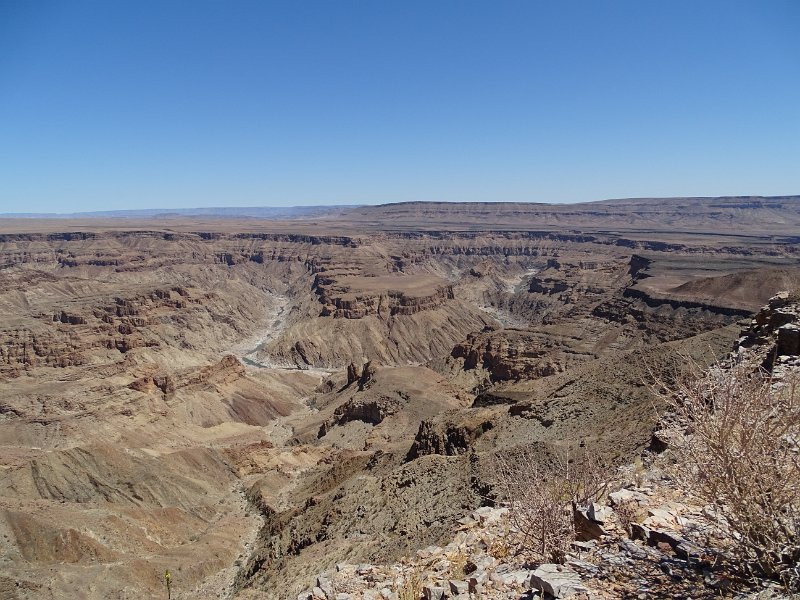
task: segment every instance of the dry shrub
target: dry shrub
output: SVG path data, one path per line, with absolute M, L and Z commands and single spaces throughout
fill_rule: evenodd
M 636 500 L 626 500 L 617 505 L 614 511 L 619 526 L 626 532 L 628 536 L 632 536 L 632 523 L 639 523 L 647 517 L 647 513 L 639 504 Z
M 707 519 L 717 533 L 733 541 L 728 553 L 745 573 L 763 575 L 780 580 L 790 588 L 799 589 L 798 566 L 800 562 L 800 394 L 798 374 L 789 375 L 781 382 L 774 381 L 765 373 L 741 363 L 728 369 L 713 368 L 706 375 L 682 380 L 663 394 L 687 435 L 677 438 L 674 454 L 676 479 L 689 494 L 712 506 L 717 516 Z
M 592 454 L 584 449 L 572 454 L 565 450 L 557 453 L 553 460 L 545 462 L 534 452 L 532 446 L 515 450 L 514 455 L 499 455 L 495 456 L 496 491 L 509 506 L 509 519 L 512 526 L 510 534 L 521 548 L 532 553 L 540 560 L 563 563 L 570 544 L 576 535 L 573 513 L 574 505 L 583 506 L 601 498 L 606 491 L 608 469 Z

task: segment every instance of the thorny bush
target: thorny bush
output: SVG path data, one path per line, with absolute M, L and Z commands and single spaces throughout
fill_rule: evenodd
M 779 580 L 790 589 L 800 590 L 800 429 L 800 374 L 791 372 L 781 381 L 776 381 L 763 371 L 741 363 L 728 368 L 713 368 L 703 375 L 696 373 L 660 390 L 685 433 L 674 440 L 675 476 L 686 492 L 710 506 L 704 513 L 708 522 L 720 537 L 732 541 L 726 553 L 745 574 L 762 575 Z

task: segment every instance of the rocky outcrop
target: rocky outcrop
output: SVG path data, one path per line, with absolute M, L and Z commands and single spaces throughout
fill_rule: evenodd
M 352 361 L 347 368 L 347 381 L 346 386 L 349 386 L 358 381 L 360 376 L 357 367 Z
M 682 309 L 691 310 L 700 310 L 707 311 L 712 314 L 733 318 L 733 319 L 750 316 L 752 314 L 750 310 L 729 306 L 724 306 L 698 300 L 693 300 L 682 298 L 672 297 L 668 295 L 657 295 L 649 291 L 634 287 L 629 287 L 624 290 L 623 297 L 638 300 L 651 308 L 668 307 L 674 310 Z
M 204 367 L 197 372 L 193 373 L 178 384 L 182 386 L 189 385 L 200 385 L 210 383 L 220 384 L 236 380 L 244 376 L 246 372 L 244 365 L 233 355 L 228 354 L 217 363 Z
M 413 295 L 401 290 L 388 290 L 379 294 L 371 294 L 366 291 L 352 291 L 348 288 L 341 289 L 336 287 L 337 280 L 324 275 L 316 275 L 313 286 L 323 307 L 320 316 L 331 316 L 335 318 L 360 319 L 370 315 L 385 318 L 397 315 L 410 315 L 435 308 L 454 298 L 453 287 L 448 284 L 438 286 L 428 295 Z
M 382 395 L 376 398 L 370 398 L 354 397 L 337 407 L 331 419 L 322 424 L 318 433 L 319 438 L 324 437 L 333 427 L 343 425 L 352 421 L 360 421 L 373 425 L 378 425 L 386 418 L 399 412 L 408 400 L 401 395 L 390 396 Z
M 378 366 L 373 361 L 369 361 L 363 365 L 361 374 L 358 381 L 358 387 L 359 391 L 362 391 L 370 386 L 377 372 Z
M 435 454 L 452 456 L 462 454 L 468 451 L 475 441 L 486 432 L 492 429 L 494 425 L 491 420 L 461 418 L 456 423 L 448 420 L 425 420 L 421 422 L 420 426 L 408 455 L 408 459 L 412 460 L 420 456 Z
M 743 329 L 737 344 L 737 351 L 755 350 L 761 358 L 764 368 L 771 370 L 776 366 L 800 365 L 800 292 L 783 291 L 774 296 L 754 317 L 747 327 Z
M 494 381 L 509 381 L 545 377 L 562 371 L 564 367 L 559 351 L 562 350 L 554 340 L 546 340 L 532 332 L 509 329 L 497 330 L 487 329 L 482 332 L 468 335 L 465 341 L 456 345 L 450 355 L 456 359 L 463 359 L 463 369 L 470 370 L 478 368 L 486 370 Z
M 146 393 L 150 393 L 158 389 L 165 395 L 173 393 L 176 388 L 175 382 L 171 375 L 167 374 L 156 374 L 138 378 L 131 383 L 128 387 L 134 390 Z

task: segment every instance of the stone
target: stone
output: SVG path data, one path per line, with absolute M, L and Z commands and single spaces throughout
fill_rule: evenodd
M 459 580 L 449 580 L 449 586 L 451 594 L 455 596 L 467 596 L 469 593 L 469 583 L 465 581 Z
M 316 587 L 320 589 L 323 593 L 326 598 L 330 599 L 334 597 L 335 593 L 334 587 L 329 579 L 323 575 L 317 577 L 316 583 Z
M 442 549 L 440 547 L 432 545 L 422 549 L 416 551 L 417 556 L 422 559 L 427 559 L 432 557 L 437 554 L 441 553 Z
M 556 598 L 568 598 L 577 594 L 588 592 L 587 588 L 582 585 L 582 581 L 578 573 L 567 567 L 555 564 L 543 564 L 531 573 L 530 586 Z
M 297 600 L 313 600 L 313 595 L 311 591 L 307 590 L 306 590 L 297 595 Z
M 675 526 L 680 524 L 680 518 L 673 512 L 664 508 L 652 508 L 648 510 L 648 516 L 642 523 L 652 528 L 659 528 Z
M 773 309 L 782 307 L 788 303 L 789 297 L 790 295 L 788 291 L 780 291 L 768 300 L 768 306 Z
M 358 387 L 359 391 L 363 391 L 363 390 L 368 388 L 371 384 L 377 371 L 377 367 L 372 361 L 368 361 L 363 367 L 361 375 L 358 382 Z
M 524 569 L 522 570 L 516 570 L 509 573 L 505 575 L 507 583 L 511 585 L 526 586 L 530 578 L 530 571 Z
M 593 502 L 589 504 L 587 515 L 591 520 L 602 525 L 610 519 L 614 510 L 607 506 L 602 505 Z
M 622 489 L 615 492 L 610 493 L 609 496 L 612 506 L 616 507 L 624 503 L 633 501 L 640 502 L 646 502 L 647 498 L 645 495 L 637 491 L 626 489 Z
M 567 565 L 576 571 L 580 573 L 589 574 L 593 576 L 596 575 L 600 572 L 600 568 L 598 566 L 583 560 L 575 559 L 574 558 L 566 561 Z
M 423 586 L 423 593 L 425 600 L 441 600 L 446 597 L 446 591 L 444 587 L 434 586 Z
M 592 520 L 588 515 L 588 509 L 575 506 L 573 508 L 573 518 L 576 536 L 579 541 L 586 541 L 598 539 L 607 534 L 601 525 Z
M 489 524 L 499 522 L 503 516 L 508 512 L 508 508 L 501 507 L 499 508 L 485 506 L 477 509 L 472 513 L 472 517 L 481 524 Z
M 356 566 L 356 573 L 361 576 L 367 575 L 373 572 L 374 567 L 370 564 L 360 564 Z
M 636 544 L 628 540 L 622 540 L 618 542 L 618 547 L 627 554 L 633 558 L 641 560 L 647 558 L 648 556 L 647 552 Z
M 327 595 L 320 587 L 316 586 L 312 590 L 312 595 L 315 600 L 326 600 L 332 597 Z

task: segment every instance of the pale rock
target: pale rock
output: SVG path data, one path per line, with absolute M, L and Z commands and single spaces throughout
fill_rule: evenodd
M 588 517 L 592 520 L 602 525 L 611 518 L 613 511 L 610 507 L 598 504 L 593 502 L 588 506 Z
M 574 571 L 561 565 L 553 564 L 543 564 L 531 573 L 530 583 L 531 587 L 557 598 L 568 598 L 579 593 L 588 592 L 587 588 L 582 585 L 582 581 L 579 575 Z
M 465 581 L 459 580 L 449 580 L 449 586 L 451 594 L 455 596 L 467 596 L 469 593 L 469 583 Z
M 330 599 L 334 597 L 335 591 L 330 579 L 323 575 L 317 577 L 316 583 L 316 587 L 320 589 L 323 593 L 326 598 Z
M 374 568 L 371 564 L 358 564 L 355 569 L 357 574 L 362 576 L 370 574 L 373 572 Z
M 425 600 L 441 600 L 446 597 L 446 592 L 445 588 L 437 586 L 423 586 L 423 593 Z
M 579 541 L 586 541 L 598 539 L 607 534 L 601 525 L 597 523 L 588 516 L 588 510 L 581 507 L 573 506 L 573 519 L 575 528 L 576 536 Z
M 504 515 L 508 513 L 508 508 L 502 507 L 497 508 L 485 506 L 477 509 L 472 513 L 472 517 L 481 524 L 490 524 L 499 522 Z
M 615 507 L 627 502 L 634 501 L 641 503 L 647 501 L 647 496 L 637 491 L 626 489 L 622 489 L 615 492 L 610 493 L 609 498 L 613 507 Z
M 530 579 L 531 572 L 527 570 L 515 570 L 505 573 L 497 574 L 496 579 L 492 580 L 499 583 L 501 583 L 506 586 L 525 586 Z
M 671 527 L 679 525 L 679 517 L 670 510 L 663 508 L 652 508 L 648 510 L 648 517 L 643 522 L 643 524 L 651 528 L 658 528 Z

